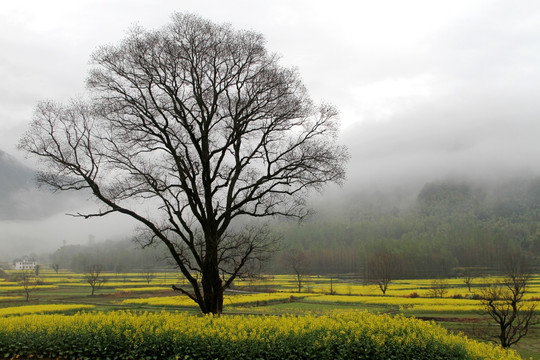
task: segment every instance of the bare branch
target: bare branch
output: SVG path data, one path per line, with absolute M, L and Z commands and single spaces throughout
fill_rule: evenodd
M 255 32 L 233 30 L 229 25 L 214 24 L 197 16 L 176 14 L 171 24 L 161 30 L 150 31 L 135 27 L 121 44 L 100 47 L 92 56 L 92 67 L 87 84 L 93 95 L 90 101 L 75 100 L 66 106 L 48 102 L 38 104 L 30 129 L 20 141 L 20 148 L 40 159 L 44 166 L 38 182 L 56 191 L 89 191 L 101 205 L 100 211 L 70 214 L 87 219 L 119 212 L 134 219 L 148 231 L 142 243 L 146 246 L 158 242 L 167 248 L 173 261 L 193 288 L 192 297 L 204 312 L 221 313 L 224 289 L 251 267 L 267 258 L 275 241 L 268 233 L 248 229 L 238 230 L 241 217 L 265 218 L 279 215 L 301 219 L 309 213 L 304 201 L 312 190 L 319 191 L 329 182 L 341 183 L 345 177 L 346 148 L 336 143 L 338 123 L 336 108 L 326 104 L 316 105 L 310 98 L 296 70 L 279 65 L 279 57 L 266 51 L 263 37 Z

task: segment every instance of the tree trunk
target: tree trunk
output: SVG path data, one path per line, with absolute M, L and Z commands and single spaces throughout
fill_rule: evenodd
M 504 348 L 508 348 L 510 345 L 508 343 L 507 327 L 506 324 L 500 324 L 500 333 L 499 338 L 501 343 L 501 347 Z
M 223 295 L 224 291 L 221 277 L 219 272 L 218 251 L 215 232 L 212 232 L 212 235 L 206 237 L 206 256 L 205 263 L 202 270 L 203 306 L 200 306 L 203 313 L 221 314 L 223 309 Z
M 213 266 L 208 266 L 203 274 L 202 280 L 203 294 L 203 306 L 200 306 L 203 313 L 221 314 L 223 309 L 223 289 L 222 282 L 217 266 L 214 269 Z

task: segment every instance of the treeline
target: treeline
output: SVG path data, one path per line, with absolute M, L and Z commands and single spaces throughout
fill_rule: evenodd
M 459 268 L 472 267 L 495 270 L 501 267 L 510 254 L 520 253 L 534 262 L 540 255 L 540 178 L 515 181 L 508 184 L 490 187 L 459 181 L 441 181 L 426 184 L 419 193 L 414 204 L 404 209 L 393 207 L 362 209 L 361 204 L 356 208 L 346 208 L 339 217 L 317 217 L 301 225 L 283 223 L 278 226 L 283 239 L 284 249 L 297 249 L 303 251 L 310 260 L 306 271 L 316 273 L 360 273 L 368 275 L 370 261 L 376 253 L 391 255 L 401 277 L 455 276 Z M 273 269 L 285 269 L 281 266 Z
M 260 271 L 270 273 L 290 273 L 294 270 L 287 255 L 291 250 L 303 252 L 302 271 L 306 273 L 327 274 L 359 274 L 368 278 L 376 257 L 390 259 L 398 273 L 397 277 L 409 278 L 458 275 L 459 268 L 481 268 L 485 271 L 497 271 L 509 255 L 518 253 L 529 258 L 533 264 L 540 256 L 540 178 L 525 180 L 516 180 L 503 185 L 489 186 L 459 181 L 443 181 L 428 183 L 420 191 L 413 202 L 407 206 L 393 207 L 391 202 L 380 200 L 380 207 L 373 201 L 367 206 L 361 202 L 329 211 L 302 223 L 282 221 L 273 225 L 273 229 L 280 240 L 282 251 L 277 253 Z M 94 264 L 100 264 L 106 271 L 125 272 L 149 268 L 160 269 L 173 268 L 167 261 L 167 252 L 160 247 L 142 249 L 129 239 L 85 245 L 71 245 L 63 246 L 51 255 L 51 263 L 59 263 L 60 267 L 82 272 Z
M 146 269 L 174 269 L 169 264 L 162 249 L 153 247 L 142 249 L 134 242 L 125 238 L 124 240 L 98 242 L 86 245 L 64 245 L 53 253 L 50 257 L 50 264 L 56 264 L 62 269 L 69 269 L 76 272 L 84 272 L 95 265 L 99 265 L 103 270 L 120 273 L 139 271 Z

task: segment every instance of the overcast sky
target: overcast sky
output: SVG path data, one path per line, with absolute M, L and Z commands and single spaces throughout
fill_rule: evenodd
M 138 24 L 146 28 L 158 28 L 168 23 L 173 12 L 192 12 L 214 21 L 231 23 L 235 28 L 255 30 L 266 37 L 268 50 L 281 54 L 284 65 L 297 67 L 314 100 L 332 103 L 341 111 L 342 139 L 349 147 L 351 154 L 348 188 L 366 184 L 432 180 L 452 175 L 490 177 L 517 172 L 538 173 L 540 162 L 540 3 L 536 1 L 294 1 L 181 1 L 120 0 L 34 1 L 20 0 L 1 4 L 0 14 L 0 148 L 31 166 L 16 149 L 16 144 L 28 125 L 37 101 L 48 99 L 64 102 L 71 97 L 84 94 L 90 54 L 100 45 L 119 42 L 133 24 Z M 28 238 L 16 222 L 0 221 L 0 242 L 16 237 Z M 43 220 L 41 225 L 31 222 L 24 223 L 26 228 L 40 228 L 47 237 L 59 239 L 72 235 L 54 233 L 54 222 Z M 91 231 L 103 238 L 106 226 L 86 225 L 79 235 L 85 239 Z

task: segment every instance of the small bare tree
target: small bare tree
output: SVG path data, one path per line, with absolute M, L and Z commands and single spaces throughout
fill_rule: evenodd
M 103 276 L 103 269 L 101 265 L 97 264 L 89 267 L 85 272 L 84 277 L 86 281 L 91 287 L 91 296 L 94 296 L 96 290 L 98 290 L 107 282 L 107 278 Z
M 506 276 L 502 280 L 497 282 L 480 290 L 484 312 L 498 325 L 498 333 L 495 337 L 503 348 L 507 348 L 519 342 L 528 332 L 531 326 L 536 323 L 535 312 L 536 304 L 532 301 L 526 301 L 524 298 L 527 286 L 530 280 L 530 275 L 523 259 L 510 259 L 507 264 Z
M 151 267 L 145 267 L 142 272 L 142 276 L 147 283 L 148 284 L 156 277 L 155 272 Z
M 17 274 L 18 281 L 19 283 L 23 288 L 23 290 L 25 294 L 25 299 L 28 303 L 29 300 L 30 294 L 33 290 L 35 290 L 39 283 L 39 278 L 35 275 L 35 271 L 28 270 L 24 270 Z
M 442 298 L 447 294 L 449 286 L 448 281 L 447 281 L 443 279 L 434 279 L 433 281 L 432 279 L 430 290 L 429 288 L 428 295 L 431 297 L 438 298 Z
M 60 264 L 55 263 L 51 265 L 52 268 L 55 272 L 56 273 L 58 274 L 60 266 L 58 265 Z
M 333 295 L 337 293 L 334 291 L 333 282 L 334 278 L 331 274 L 330 276 L 330 288 L 329 295 Z
M 368 273 L 369 281 L 377 284 L 383 295 L 385 295 L 389 285 L 393 279 L 395 279 L 399 272 L 400 268 L 401 259 L 397 256 L 386 251 L 380 251 L 371 255 L 368 259 Z
M 302 283 L 306 272 L 309 265 L 309 260 L 305 252 L 295 249 L 291 249 L 293 250 L 288 250 L 285 254 L 283 258 L 284 262 L 293 270 L 296 276 L 296 280 L 299 294 L 302 289 Z
M 34 268 L 35 276 L 38 277 L 39 277 L 40 273 L 41 267 L 38 263 L 37 266 L 36 264 Z
M 472 271 L 468 269 L 465 269 L 462 273 L 461 277 L 464 283 L 467 285 L 469 293 L 471 290 L 471 286 L 475 278 L 475 277 Z

